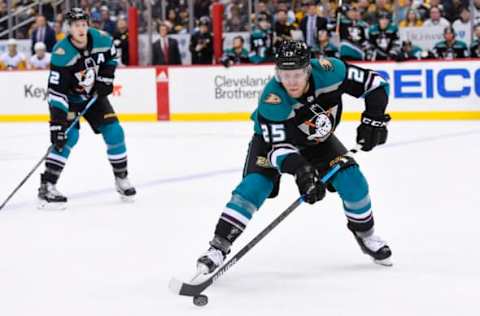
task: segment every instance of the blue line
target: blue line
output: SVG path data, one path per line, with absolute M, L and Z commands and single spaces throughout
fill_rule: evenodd
M 152 180 L 136 186 L 138 188 L 149 188 L 164 184 L 184 182 L 224 175 L 234 173 L 241 172 L 242 168 L 237 168 L 233 169 L 225 169 L 201 173 L 168 178 Z M 384 145 L 378 147 L 374 150 L 385 149 L 413 144 L 424 143 L 458 137 L 478 134 L 480 133 L 480 129 L 467 131 L 433 136 L 414 140 L 397 142 Z M 107 193 L 114 192 L 114 187 L 81 192 L 70 195 L 73 198 L 82 198 L 101 195 Z M 31 205 L 33 201 L 25 201 L 18 203 L 14 203 L 9 206 L 7 205 L 6 209 L 14 209 L 26 206 Z

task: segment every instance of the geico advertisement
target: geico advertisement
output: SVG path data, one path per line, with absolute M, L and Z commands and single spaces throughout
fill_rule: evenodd
M 48 114 L 47 94 L 48 90 L 47 83 L 49 71 L 4 71 L 0 73 L 0 101 L 0 114 Z M 109 98 L 117 113 L 156 113 L 156 97 L 155 74 L 154 69 L 118 69 L 116 72 L 116 78 L 114 84 L 114 91 Z
M 457 62 L 439 61 L 437 62 L 376 63 L 358 63 L 362 67 L 376 70 L 390 82 L 390 92 L 389 109 L 397 111 L 427 111 L 438 110 L 443 111 L 480 110 L 480 61 L 471 61 Z M 226 69 L 221 67 L 170 68 L 170 109 L 172 113 L 250 112 L 256 107 L 259 96 L 264 86 L 273 75 L 273 66 L 241 66 Z M 347 96 L 343 98 L 345 111 L 356 112 L 363 111 L 365 100 Z
M 443 111 L 480 110 L 480 61 L 465 61 L 412 62 L 408 63 L 358 63 L 362 67 L 374 70 L 390 82 L 389 109 L 399 111 L 429 111 L 436 110 Z M 348 111 L 359 111 L 359 105 L 363 105 L 363 100 L 350 97 L 344 97 L 344 108 Z
M 170 111 L 173 113 L 198 113 L 205 112 L 209 113 L 222 112 L 248 112 L 253 110 L 258 103 L 258 99 L 263 88 L 273 76 L 273 66 L 240 66 L 227 68 L 219 67 L 169 68 L 169 89 Z

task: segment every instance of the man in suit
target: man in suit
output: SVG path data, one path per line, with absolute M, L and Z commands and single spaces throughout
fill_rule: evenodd
M 53 47 L 56 43 L 55 31 L 47 24 L 46 19 L 43 15 L 37 15 L 35 25 L 36 25 L 35 29 L 32 33 L 32 54 L 34 54 L 34 47 L 37 42 L 43 42 L 46 46 L 47 52 L 52 52 Z
M 168 26 L 163 22 L 159 24 L 159 29 L 160 39 L 156 41 L 153 45 L 153 58 L 152 65 L 181 65 L 181 59 L 179 50 L 177 40 L 168 37 Z
M 315 47 L 317 40 L 316 38 L 319 30 L 327 30 L 327 20 L 324 18 L 317 15 L 317 7 L 314 0 L 306 0 L 308 5 L 307 10 L 307 14 L 302 20 L 300 24 L 300 28 L 302 32 L 305 41 L 309 47 Z

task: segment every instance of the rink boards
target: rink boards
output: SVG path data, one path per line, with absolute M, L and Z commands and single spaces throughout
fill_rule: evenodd
M 117 70 L 114 91 L 110 100 L 122 120 L 129 121 L 154 121 L 158 120 L 189 121 L 246 120 L 254 109 L 262 89 L 274 74 L 272 65 L 244 65 L 227 68 L 220 66 L 145 67 L 122 68 Z M 431 61 L 396 63 L 391 62 L 359 63 L 362 67 L 374 69 L 390 82 L 390 96 L 389 111 L 396 120 L 427 120 L 480 119 L 480 60 L 473 60 L 461 61 Z M 0 101 L 0 121 L 48 121 L 48 108 L 46 103 L 48 71 L 14 71 L 0 73 Z M 363 100 L 347 96 L 343 99 L 344 107 L 343 120 L 357 119 L 364 108 Z

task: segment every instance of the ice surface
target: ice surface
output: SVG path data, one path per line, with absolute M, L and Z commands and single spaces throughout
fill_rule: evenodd
M 94 136 L 87 124 L 82 125 L 80 140 L 57 187 L 70 198 L 67 211 L 40 211 L 35 208 L 36 191 L 39 183 L 38 171 L 0 213 L 0 315 L 98 316 L 250 315 L 402 315 L 478 315 L 480 311 L 480 158 L 480 122 L 395 122 L 391 124 L 388 145 L 357 156 L 370 185 L 378 234 L 389 242 L 394 253 L 394 268 L 377 266 L 362 254 L 346 226 L 339 197 L 333 194 L 314 206 L 302 205 L 206 292 L 210 299 L 209 305 L 202 308 L 193 306 L 191 299 L 170 294 L 167 283 L 173 275 L 184 279 L 194 271 L 196 257 L 206 250 L 218 217 L 234 186 L 239 182 L 251 129 L 250 122 L 237 123 L 123 123 L 127 137 L 131 180 L 137 185 L 138 197 L 134 204 L 122 203 L 114 190 L 113 179 L 101 137 Z M 48 124 L 0 124 L 0 197 L 2 201 L 41 157 L 48 144 Z M 298 196 L 293 179 L 285 175 L 278 199 L 268 201 L 255 217 L 232 251 L 237 251 Z M 347 146 L 353 146 L 356 124 L 344 122 L 336 132 Z

